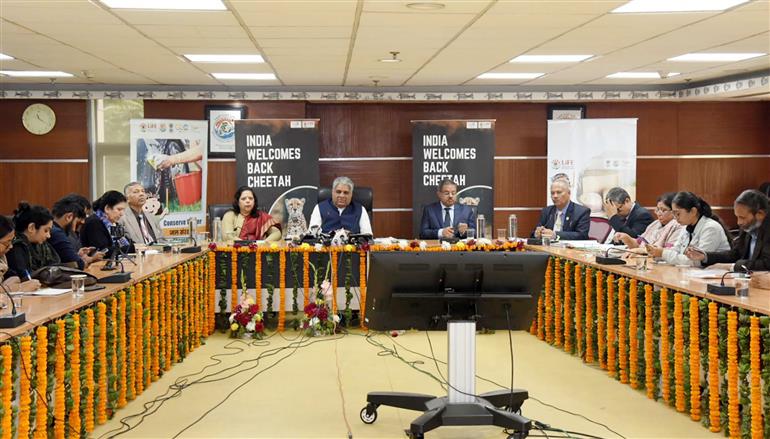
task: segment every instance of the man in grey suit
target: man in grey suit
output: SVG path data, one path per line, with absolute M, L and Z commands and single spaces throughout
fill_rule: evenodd
M 126 234 L 134 243 L 147 245 L 155 243 L 162 235 L 159 220 L 155 215 L 144 212 L 142 208 L 147 200 L 147 196 L 144 188 L 140 182 L 130 182 L 124 188 L 124 193 L 128 202 L 129 208 L 121 218 L 119 222 L 125 229 Z

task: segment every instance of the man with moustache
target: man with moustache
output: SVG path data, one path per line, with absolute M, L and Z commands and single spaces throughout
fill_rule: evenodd
M 147 214 L 143 211 L 143 207 L 147 199 L 145 189 L 141 183 L 137 182 L 130 182 L 124 188 L 124 194 L 126 197 L 129 208 L 124 215 L 120 218 L 119 222 L 123 227 L 128 237 L 133 242 L 139 244 L 151 245 L 157 241 L 162 235 L 159 220 L 155 215 Z
M 709 252 L 705 254 L 689 249 L 685 253 L 690 260 L 700 261 L 703 266 L 719 263 L 734 263 L 733 270 L 742 272 L 746 269 L 754 271 L 765 271 L 770 270 L 770 218 L 768 214 L 768 200 L 763 193 L 756 190 L 746 190 L 737 197 L 734 203 L 734 211 L 740 231 L 739 235 L 735 240 L 731 250 L 720 252 Z
M 312 212 L 309 224 L 309 230 L 315 226 L 320 227 L 323 233 L 330 233 L 343 228 L 354 234 L 372 234 L 372 229 L 369 217 L 362 205 L 352 200 L 354 184 L 350 178 L 342 176 L 334 180 L 332 186 L 332 197 L 317 204 Z
M 553 205 L 545 207 L 542 211 L 540 219 L 536 228 L 531 235 L 537 238 L 546 237 L 552 239 L 579 240 L 589 240 L 588 234 L 590 226 L 590 209 L 570 201 L 571 192 L 568 181 L 563 179 L 555 179 L 551 185 L 550 192 Z
M 456 203 L 458 186 L 452 179 L 444 179 L 439 183 L 436 194 L 439 200 L 424 207 L 421 219 L 420 239 L 442 239 L 465 238 L 470 225 L 475 227 L 475 215 L 471 207 Z

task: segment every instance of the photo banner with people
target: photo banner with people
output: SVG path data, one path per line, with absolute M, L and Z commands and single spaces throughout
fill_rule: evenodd
M 319 175 L 318 119 L 251 119 L 235 121 L 236 186 L 249 186 L 255 190 L 259 208 L 269 213 L 281 224 L 284 238 L 305 235 L 312 211 L 317 203 Z
M 495 120 L 412 120 L 413 162 L 413 229 L 415 236 L 419 235 L 420 224 L 423 207 L 438 200 L 436 192 L 438 184 L 445 179 L 451 179 L 459 186 L 455 202 L 472 207 L 477 214 L 483 214 L 486 220 L 486 228 L 490 231 L 493 224 L 495 131 Z M 475 229 L 475 224 L 468 224 L 469 228 Z
M 160 223 L 165 237 L 189 237 L 188 218 L 196 218 L 198 231 L 205 229 L 206 212 L 207 162 L 206 158 L 208 126 L 207 121 L 156 119 L 131 119 L 130 124 L 130 148 L 131 180 L 140 182 L 145 188 L 148 198 L 143 210 L 161 218 Z
M 615 186 L 624 188 L 635 201 L 636 189 L 637 118 L 620 119 L 548 120 L 548 158 L 546 198 L 548 205 L 553 204 L 550 197 L 550 186 L 553 181 L 561 179 L 569 183 L 571 190 L 571 200 L 591 209 L 591 216 L 606 217 L 603 208 L 603 201 L 607 191 Z

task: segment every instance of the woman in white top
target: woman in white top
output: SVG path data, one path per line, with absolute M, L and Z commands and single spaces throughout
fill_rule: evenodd
M 691 248 L 697 251 L 708 252 L 726 251 L 730 249 L 730 243 L 727 237 L 727 232 L 719 220 L 713 213 L 709 205 L 703 200 L 691 192 L 678 192 L 673 200 L 672 204 L 674 216 L 679 223 L 685 226 L 685 230 L 670 249 L 652 245 L 646 245 L 648 253 L 657 258 L 661 258 L 670 264 L 700 266 L 700 262 L 691 260 L 684 254 L 686 249 Z
M 642 234 L 637 238 L 633 238 L 629 235 L 625 233 L 616 233 L 615 238 L 621 240 L 630 249 L 634 249 L 639 248 L 639 252 L 644 252 L 644 245 L 649 244 L 659 247 L 668 248 L 673 247 L 685 228 L 675 220 L 672 208 L 672 202 L 676 194 L 673 192 L 667 192 L 658 197 L 655 212 L 657 220 L 650 224 Z

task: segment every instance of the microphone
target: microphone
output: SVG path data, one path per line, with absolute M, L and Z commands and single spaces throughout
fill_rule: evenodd
M 16 308 L 13 298 L 10 294 L 6 287 L 1 283 L 0 284 L 1 288 L 10 301 L 11 305 L 12 313 L 10 316 L 6 316 L 0 317 L 0 328 L 15 328 L 24 324 L 26 321 L 25 313 L 19 313 Z
M 195 236 L 195 232 L 197 223 L 195 218 L 188 218 L 187 222 L 189 235 L 190 240 L 192 244 L 191 246 L 185 247 L 180 250 L 181 253 L 197 253 L 201 251 L 201 246 L 197 242 Z
M 647 254 L 642 254 L 634 252 L 629 250 L 611 247 L 606 250 L 606 251 L 604 256 L 596 256 L 596 264 L 607 265 L 626 265 L 626 260 L 616 257 L 610 257 L 609 254 L 611 250 L 619 251 L 623 253 L 628 253 L 635 254 L 641 256 L 647 256 Z
M 707 292 L 716 295 L 728 296 L 732 296 L 736 295 L 737 291 L 736 286 L 725 286 L 724 281 L 725 277 L 729 274 L 746 274 L 750 275 L 751 271 L 744 265 L 740 265 L 743 271 L 737 270 L 732 270 L 728 271 L 721 277 L 719 285 L 715 284 L 707 284 Z

